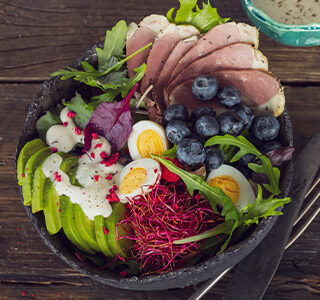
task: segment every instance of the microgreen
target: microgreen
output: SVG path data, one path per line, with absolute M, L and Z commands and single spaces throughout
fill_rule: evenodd
M 154 155 L 150 155 L 157 160 L 166 167 L 172 172 L 180 176 L 186 185 L 189 193 L 193 195 L 195 191 L 201 192 L 207 199 L 212 207 L 213 211 L 217 212 L 217 205 L 222 207 L 221 215 L 225 217 L 225 222 L 224 233 L 229 234 L 229 238 L 225 242 L 221 248 L 221 252 L 226 248 L 231 238 L 233 232 L 237 227 L 240 220 L 240 216 L 238 211 L 236 207 L 233 203 L 229 196 L 228 196 L 219 188 L 211 186 L 207 183 L 199 176 L 186 171 L 176 166 L 171 162 L 161 157 Z M 209 236 L 217 235 L 215 233 Z
M 202 34 L 208 31 L 212 28 L 217 25 L 226 23 L 230 18 L 221 18 L 218 13 L 216 8 L 212 7 L 209 0 L 207 4 L 202 2 L 202 9 L 197 4 L 197 0 L 179 0 L 180 4 L 180 8 L 177 11 L 174 18 L 173 15 L 175 8 L 170 9 L 167 14 L 167 18 L 170 22 L 178 25 L 183 24 L 187 24 L 192 25 L 199 29 Z

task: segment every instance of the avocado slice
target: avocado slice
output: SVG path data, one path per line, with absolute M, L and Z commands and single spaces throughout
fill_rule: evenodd
M 116 227 L 120 220 L 123 219 L 126 210 L 124 205 L 120 202 L 116 202 L 112 204 L 112 213 L 105 221 L 106 226 L 109 231 L 107 237 L 109 246 L 114 256 L 116 256 L 119 254 L 123 257 L 127 257 L 127 251 L 134 242 L 128 239 L 121 239 L 117 240 Z M 125 229 L 122 225 L 118 225 L 118 236 L 120 237 L 126 235 L 127 233 Z
M 39 167 L 42 162 L 49 156 L 51 152 L 49 148 L 50 147 L 46 147 L 41 149 L 30 157 L 26 164 L 25 171 L 25 177 L 23 178 L 22 189 L 24 200 L 24 205 L 28 206 L 31 205 L 32 200 L 33 186 L 33 179 L 34 173 L 37 167 Z
M 17 162 L 17 175 L 18 183 L 21 187 L 23 183 L 24 174 L 26 165 L 30 157 L 41 149 L 46 147 L 46 145 L 41 139 L 37 138 L 30 141 L 26 143 L 20 152 Z
M 104 217 L 101 215 L 97 216 L 96 215 L 94 219 L 95 223 L 95 229 L 96 239 L 101 251 L 106 257 L 110 257 L 111 258 L 115 256 L 111 250 L 111 248 L 110 248 L 107 240 L 107 236 L 104 231 L 105 223 Z
M 96 239 L 95 228 L 95 222 L 87 218 L 79 204 L 73 204 L 74 223 L 79 233 L 84 240 L 89 244 L 91 248 L 98 252 L 100 252 L 101 251 Z
M 32 204 L 31 205 L 33 214 L 40 211 L 43 210 L 43 203 L 44 187 L 46 179 L 46 177 L 43 172 L 42 169 L 42 164 L 34 171 L 33 181 L 32 186 L 33 184 Z
M 95 254 L 95 253 L 80 235 L 74 223 L 73 209 L 73 205 L 70 200 L 69 197 L 65 196 L 60 196 L 60 216 L 63 230 L 66 235 L 71 242 L 82 251 L 89 254 Z
M 56 191 L 54 185 L 51 181 L 51 180 L 47 178 L 44 185 L 43 202 L 43 210 L 45 217 L 45 219 L 46 227 L 50 235 L 56 234 L 61 228 L 61 224 L 59 208 L 59 196 Z

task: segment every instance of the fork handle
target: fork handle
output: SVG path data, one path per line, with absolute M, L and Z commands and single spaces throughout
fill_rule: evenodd
M 319 168 L 320 163 L 318 156 L 320 145 L 320 132 L 312 138 L 304 149 L 300 153 L 295 161 L 295 169 L 289 195 L 293 200 L 283 208 L 283 214 L 277 221 L 272 229 L 267 236 L 250 255 L 236 266 L 232 277 L 228 284 L 226 291 L 225 299 L 231 300 L 236 299 L 261 299 L 265 292 L 278 266 L 281 259 L 291 232 L 294 221 L 297 217 L 305 196 Z

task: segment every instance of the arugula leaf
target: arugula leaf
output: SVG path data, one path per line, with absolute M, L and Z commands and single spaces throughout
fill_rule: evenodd
M 76 96 L 72 98 L 70 102 L 64 102 L 64 105 L 68 107 L 71 111 L 75 112 L 76 114 L 74 118 L 74 122 L 82 129 L 84 129 L 87 124 L 92 116 L 92 112 L 89 105 L 85 102 L 79 93 L 76 93 Z
M 262 194 L 262 189 L 260 185 L 258 185 L 258 194 L 256 200 L 253 204 L 249 204 L 241 210 L 240 214 L 241 214 L 242 221 L 243 225 L 258 224 L 260 218 L 265 218 L 271 216 L 282 215 L 283 213 L 277 210 L 279 207 L 283 207 L 283 205 L 288 203 L 292 200 L 289 197 L 281 199 L 274 198 L 271 196 L 267 199 L 263 199 Z
M 268 191 L 273 195 L 278 195 L 280 192 L 279 186 L 280 174 L 279 168 L 273 167 L 269 159 L 265 156 L 251 143 L 243 136 L 236 137 L 229 135 L 225 135 L 223 136 L 215 136 L 211 138 L 205 143 L 205 147 L 213 145 L 226 145 L 235 146 L 239 148 L 239 150 L 233 157 L 230 161 L 230 163 L 236 162 L 243 156 L 248 153 L 255 154 L 257 158 L 261 160 L 261 165 L 256 163 L 251 163 L 247 166 L 252 170 L 258 173 L 263 173 L 267 175 L 270 184 L 263 184 L 264 188 Z
M 96 48 L 97 55 L 98 59 L 98 69 L 100 70 L 104 70 L 106 66 L 106 64 L 110 57 L 114 56 L 119 57 L 123 56 L 123 50 L 125 46 L 126 42 L 127 26 L 125 21 L 121 20 L 113 27 L 111 31 L 107 30 L 103 49 L 99 48 Z
M 155 155 L 150 156 L 155 159 L 168 168 L 168 170 L 180 176 L 186 185 L 189 193 L 193 196 L 194 191 L 198 191 L 205 195 L 210 204 L 215 212 L 217 212 L 217 205 L 221 206 L 222 210 L 221 215 L 225 217 L 225 230 L 229 235 L 229 236 L 221 248 L 221 252 L 226 248 L 232 236 L 233 231 L 237 228 L 240 220 L 240 216 L 238 211 L 236 207 L 233 203 L 229 196 L 228 196 L 219 188 L 211 186 L 204 181 L 200 176 L 190 173 L 176 166 L 171 162 L 159 156 Z
M 177 156 L 176 149 L 177 151 L 177 144 L 174 144 L 174 146 L 166 151 L 162 154 L 163 157 L 176 158 Z
M 197 4 L 197 0 L 179 0 L 180 4 L 179 10 L 177 10 L 175 18 L 174 19 L 173 15 L 175 8 L 170 9 L 167 14 L 167 18 L 169 22 L 177 24 L 177 25 L 182 24 L 189 24 L 194 26 L 198 28 L 201 33 L 205 33 L 217 25 L 226 23 L 231 18 L 221 18 L 217 12 L 217 9 L 212 7 L 209 0 L 207 4 L 203 2 L 201 10 Z M 196 9 L 196 11 L 193 10 Z
M 46 133 L 49 128 L 54 125 L 59 124 L 61 123 L 60 116 L 60 112 L 62 108 L 62 106 L 58 104 L 55 108 L 48 111 L 41 117 L 37 120 L 36 124 L 36 128 L 39 135 L 43 140 L 46 140 Z

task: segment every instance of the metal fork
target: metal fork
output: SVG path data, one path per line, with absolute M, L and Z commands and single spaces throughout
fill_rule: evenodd
M 306 215 L 306 213 L 311 211 L 311 209 L 319 198 L 320 196 L 320 176 L 319 171 L 317 176 L 310 188 L 306 194 L 304 200 L 304 206 L 301 210 L 294 223 L 292 231 L 289 239 L 286 245 L 285 250 L 289 248 L 301 235 L 308 227 L 316 217 L 320 211 L 320 206 L 313 210 L 309 216 L 304 220 L 301 219 Z M 199 300 L 227 274 L 233 267 L 230 267 L 223 272 L 218 276 L 210 280 L 200 288 L 186 300 Z

